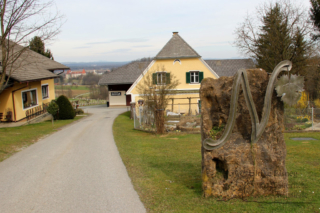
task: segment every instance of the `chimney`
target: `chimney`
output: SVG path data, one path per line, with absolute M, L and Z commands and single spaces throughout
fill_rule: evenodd
M 173 32 L 173 35 L 178 34 L 178 32 Z

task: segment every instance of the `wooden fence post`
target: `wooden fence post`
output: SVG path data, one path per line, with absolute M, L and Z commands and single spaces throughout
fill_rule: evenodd
M 171 112 L 173 112 L 174 106 L 174 98 L 170 98 L 172 99 L 172 107 Z

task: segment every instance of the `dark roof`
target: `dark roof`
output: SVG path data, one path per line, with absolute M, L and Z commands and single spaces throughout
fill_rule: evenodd
M 103 85 L 124 84 L 131 84 L 135 82 L 136 80 L 140 75 L 148 66 L 151 62 L 152 61 L 146 61 L 142 62 L 138 61 L 135 61 L 117 68 L 111 72 L 103 75 L 99 82 L 99 85 Z
M 204 60 L 211 68 L 213 71 L 217 73 L 219 77 L 226 76 L 234 76 L 234 75 L 238 70 L 243 68 L 246 69 L 254 68 L 255 66 L 252 60 L 250 59 L 227 59 L 223 60 Z
M 12 78 L 20 82 L 36 80 L 55 78 L 58 76 L 50 71 L 57 70 L 70 69 L 66 66 L 48 58 L 29 49 L 21 46 L 12 42 L 10 42 L 11 47 L 13 47 L 13 54 L 17 54 L 20 52 L 22 53 L 18 59 L 12 64 L 8 65 L 6 74 L 8 75 L 10 70 L 12 70 L 11 77 Z M 0 47 L 0 57 L 2 57 L 2 50 Z M 3 71 L 0 69 L 0 73 Z
M 177 32 L 175 32 L 172 37 L 167 43 L 156 56 L 155 59 L 169 59 L 188 58 L 197 58 L 201 57 L 194 49 L 181 38 Z

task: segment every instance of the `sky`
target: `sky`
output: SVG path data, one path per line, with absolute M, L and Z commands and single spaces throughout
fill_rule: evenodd
M 208 0 L 163 0 L 159 1 L 143 0 L 79 0 L 75 1 L 55 0 L 55 6 L 65 17 L 65 21 L 61 29 L 61 33 L 46 47 L 51 50 L 56 61 L 62 62 L 129 61 L 145 57 L 154 57 L 169 40 L 172 36 L 172 32 L 178 32 L 181 37 L 205 59 L 218 59 L 245 58 L 233 44 L 235 37 L 234 31 L 244 20 L 247 14 L 253 14 L 258 6 L 267 1 L 263 0 L 230 0 L 226 1 Z M 297 3 L 308 10 L 310 6 L 309 0 L 296 0 L 291 2 Z

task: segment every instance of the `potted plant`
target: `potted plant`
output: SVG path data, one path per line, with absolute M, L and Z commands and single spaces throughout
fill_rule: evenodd
M 9 107 L 7 110 L 6 116 L 6 120 L 9 122 L 12 122 L 12 111 Z

